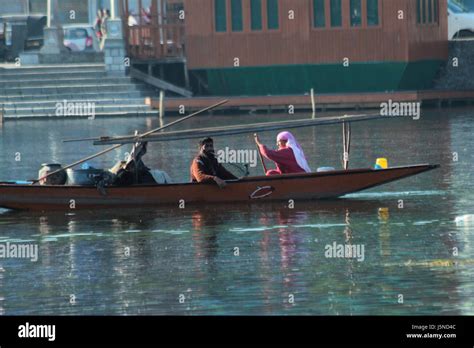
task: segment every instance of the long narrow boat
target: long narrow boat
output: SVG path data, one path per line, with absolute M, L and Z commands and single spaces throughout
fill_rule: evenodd
M 216 185 L 189 183 L 142 185 L 123 187 L 110 186 L 101 191 L 93 186 L 47 186 L 7 183 L 0 183 L 0 207 L 9 209 L 46 211 L 53 210 L 88 209 L 127 207 L 148 207 L 164 205 L 172 206 L 213 203 L 245 203 L 266 201 L 311 200 L 339 197 L 351 193 L 367 189 L 425 172 L 437 168 L 439 165 L 421 164 L 417 165 L 395 167 L 384 169 L 357 169 L 339 170 L 317 173 L 292 174 L 273 176 L 264 176 L 248 177 L 233 181 L 229 181 L 227 187 L 220 189 Z
M 122 137 L 101 137 L 97 139 L 74 139 L 70 141 L 95 140 L 95 145 L 115 144 L 115 145 L 48 174 L 29 183 L 8 182 L 0 183 L 0 208 L 19 210 L 38 210 L 42 211 L 59 210 L 140 207 L 150 207 L 166 205 L 183 207 L 189 204 L 226 203 L 246 203 L 266 201 L 311 200 L 335 198 L 367 189 L 435 169 L 438 165 L 425 164 L 395 167 L 383 169 L 348 169 L 351 138 L 350 123 L 354 122 L 382 118 L 377 115 L 361 115 L 328 117 L 324 118 L 295 120 L 210 128 L 158 133 L 164 129 L 228 102 L 225 100 L 165 125 L 142 134 Z M 136 154 L 135 149 L 143 142 L 165 141 L 192 138 L 211 135 L 216 136 L 242 134 L 255 131 L 265 131 L 330 124 L 343 123 L 343 170 L 334 170 L 325 172 L 246 177 L 229 181 L 227 186 L 222 189 L 213 184 L 186 183 L 100 187 L 92 186 L 57 185 L 33 185 L 58 172 L 73 167 L 130 143 L 135 144 L 131 153 Z

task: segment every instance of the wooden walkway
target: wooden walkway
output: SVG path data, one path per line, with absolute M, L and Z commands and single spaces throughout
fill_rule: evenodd
M 429 90 L 425 91 L 413 91 L 378 93 L 334 94 L 326 94 L 316 95 L 315 99 L 316 103 L 316 109 L 320 111 L 348 109 L 346 110 L 373 109 L 380 109 L 380 104 L 391 100 L 394 102 L 421 102 L 423 106 L 435 106 L 440 107 L 453 105 L 457 103 L 462 103 L 469 105 L 474 102 L 474 91 L 448 91 Z M 177 113 L 184 105 L 186 113 L 191 111 L 198 110 L 224 99 L 229 99 L 229 102 L 217 111 L 265 111 L 269 112 L 278 111 L 288 111 L 291 105 L 294 107 L 295 111 L 306 111 L 312 109 L 311 98 L 309 94 L 307 95 L 271 96 L 245 97 L 204 97 L 182 98 L 164 98 L 165 112 Z M 159 109 L 159 98 L 146 101 L 154 108 Z

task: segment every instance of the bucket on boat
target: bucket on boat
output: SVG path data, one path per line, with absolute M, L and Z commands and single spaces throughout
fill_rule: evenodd
M 388 160 L 385 158 L 377 158 L 375 166 L 375 169 L 387 169 L 388 167 Z
M 67 175 L 67 181 L 68 185 L 86 185 L 84 186 L 94 185 L 97 183 L 97 179 L 103 178 L 105 171 L 100 169 L 83 169 L 77 170 L 71 169 L 67 169 L 66 173 Z
M 61 171 L 44 179 L 39 181 L 40 185 L 63 185 L 66 183 L 67 177 L 66 173 L 63 171 Z M 49 174 L 62 168 L 61 164 L 48 164 L 44 163 L 41 167 L 38 174 L 38 178 L 41 178 Z

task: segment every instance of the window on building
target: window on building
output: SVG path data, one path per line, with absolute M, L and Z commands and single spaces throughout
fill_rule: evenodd
M 431 24 L 439 22 L 439 0 L 417 0 L 417 23 L 422 24 Z M 447 6 L 451 8 L 453 3 L 449 2 Z
M 262 30 L 262 1 L 260 0 L 251 0 L 251 29 L 254 30 Z
M 215 0 L 215 23 L 216 31 L 219 32 L 225 32 L 227 31 L 226 10 L 226 0 Z
M 180 19 L 180 14 L 183 13 L 184 9 L 184 3 L 175 3 L 167 2 L 164 9 L 162 9 L 158 7 L 157 10 L 158 19 L 158 23 L 163 23 L 163 19 L 166 24 L 182 24 L 182 19 Z M 162 17 L 162 11 L 164 12 Z M 159 2 L 158 5 L 160 5 Z
M 242 5 L 242 0 L 231 0 L 231 5 L 232 25 L 232 31 L 242 31 L 243 29 Z
M 439 23 L 439 0 L 430 0 L 430 6 L 432 14 L 431 20 L 430 23 Z
M 314 27 L 325 27 L 325 0 L 313 0 L 313 11 L 314 23 Z
M 417 5 L 416 3 L 417 9 L 416 9 L 417 11 L 417 23 L 421 23 L 421 4 L 422 0 L 417 0 Z
M 278 29 L 279 27 L 279 17 L 278 4 L 278 0 L 267 0 L 267 11 L 268 29 Z
M 46 14 L 47 10 L 47 0 L 29 0 L 29 12 L 32 14 Z
M 379 24 L 379 12 L 378 1 L 380 0 L 367 0 L 367 22 L 368 26 L 378 26 Z
M 353 27 L 358 27 L 362 25 L 361 4 L 361 0 L 350 0 L 350 12 L 351 16 L 350 20 L 352 28 Z
M 432 0 L 428 0 L 428 22 L 431 23 L 433 22 L 433 15 L 432 10 L 433 12 L 432 4 Z
M 26 1 L 10 0 L 0 0 L 0 15 L 8 15 L 19 14 L 23 15 L 27 13 L 28 8 L 27 7 L 28 5 Z
M 59 21 L 61 24 L 84 23 L 89 23 L 89 9 L 87 1 L 83 2 L 79 2 L 76 0 L 62 0 L 57 2 L 58 10 Z M 109 9 L 110 5 L 106 8 Z
M 330 0 L 330 9 L 331 27 L 338 27 L 342 26 L 342 9 L 341 0 Z
M 101 9 L 110 9 L 110 0 L 97 0 L 97 4 L 100 10 Z M 138 11 L 139 1 L 137 0 L 129 0 L 129 5 L 132 3 L 134 3 L 134 5 Z M 142 7 L 145 6 L 146 6 L 142 0 Z
M 127 0 L 128 8 L 128 12 L 131 17 L 130 19 L 140 25 L 151 24 L 153 15 L 151 11 L 152 0 Z M 110 0 L 96 0 L 98 9 L 103 9 L 110 10 Z M 161 11 L 161 5 L 159 2 L 157 10 L 159 14 Z M 160 24 L 164 23 L 160 17 L 158 20 Z M 116 6 L 116 11 L 121 7 Z M 168 20 L 174 20 L 174 18 L 168 18 Z
M 426 0 L 422 0 L 422 23 L 426 23 L 426 18 L 427 20 L 426 13 Z

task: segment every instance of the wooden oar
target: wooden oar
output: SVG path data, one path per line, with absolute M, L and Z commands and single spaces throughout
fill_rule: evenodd
M 142 138 L 159 131 L 182 122 L 190 118 L 217 107 L 222 105 L 228 102 L 228 100 L 224 100 L 220 102 L 189 115 L 172 122 L 163 126 L 152 130 L 142 134 L 135 137 L 135 142 L 139 142 Z M 125 144 L 117 144 L 100 152 L 82 159 L 78 161 L 50 173 L 42 177 L 32 181 L 32 185 L 45 179 L 52 175 L 53 175 L 78 165 L 107 153 L 123 146 Z
M 343 164 L 344 170 L 347 170 L 349 167 L 350 145 L 351 147 L 351 123 L 349 122 L 343 122 Z
M 259 154 L 260 159 L 264 170 L 264 174 L 266 175 L 267 171 L 266 165 L 265 164 L 264 159 L 260 151 L 260 149 L 258 145 L 257 146 L 257 150 Z M 254 135 L 254 138 L 258 137 L 257 136 L 256 132 Z

